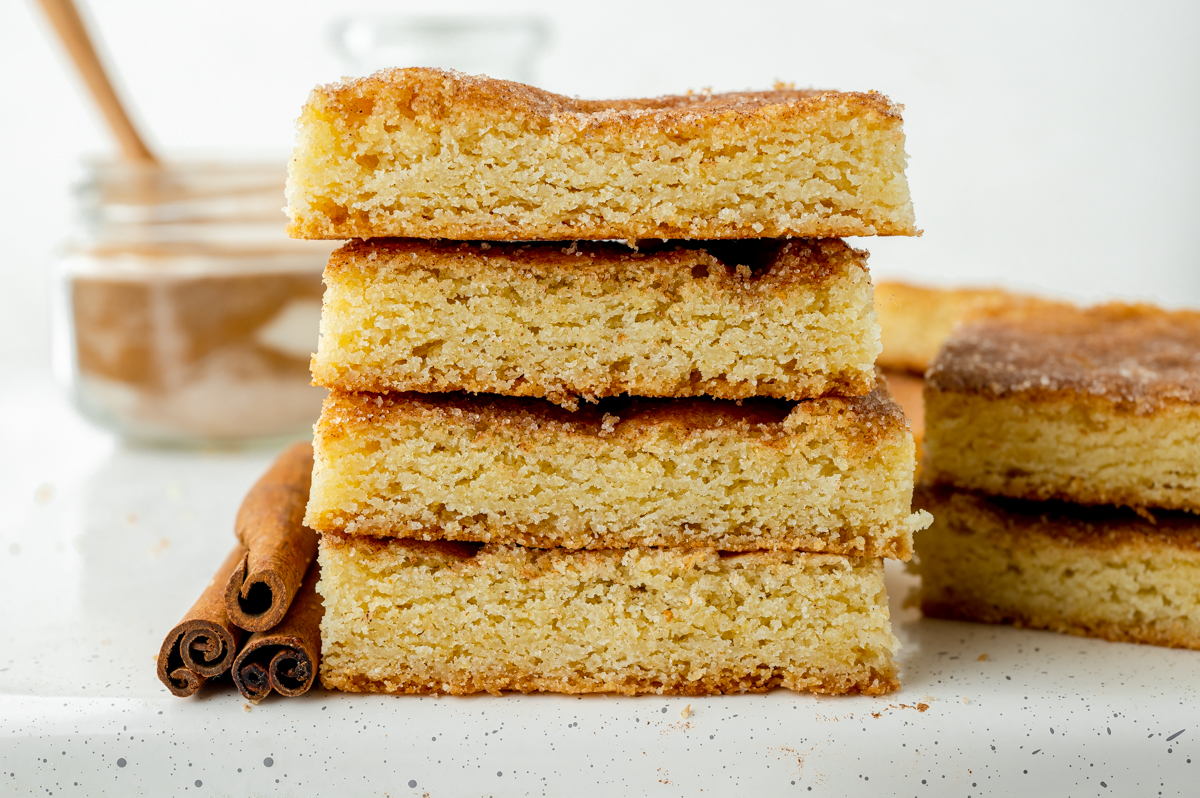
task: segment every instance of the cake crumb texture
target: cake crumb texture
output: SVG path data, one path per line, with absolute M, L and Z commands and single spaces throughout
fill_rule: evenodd
M 386 69 L 371 76 L 315 88 L 301 114 L 287 185 L 289 232 L 293 237 L 345 239 L 389 236 L 502 240 L 808 237 L 917 234 L 907 186 L 901 109 L 877 93 L 785 90 L 720 94 L 702 93 L 646 99 L 589 101 L 570 98 L 516 83 L 426 68 Z
M 916 557 L 909 567 L 921 575 L 921 610 L 930 617 L 1014 625 L 1111 640 L 1200 649 L 1200 520 L 1187 513 L 1154 512 L 1152 521 L 1126 509 L 1001 499 L 950 489 L 919 486 L 913 504 L 933 513 L 934 523 L 918 537 Z
M 709 548 L 572 551 L 372 539 L 330 534 L 321 537 L 319 591 L 323 597 L 321 681 L 326 688 L 364 692 L 462 694 L 503 691 L 691 695 L 765 691 L 779 685 L 799 692 L 883 694 L 899 687 L 893 654 L 899 646 L 891 631 L 881 560 L 793 552 L 760 552 L 728 556 Z
M 620 548 L 631 546 L 716 546 L 724 550 L 792 549 L 908 559 L 913 532 L 928 524 L 927 515 L 910 512 L 915 448 L 903 416 L 882 382 L 865 397 L 816 399 L 795 403 L 755 398 L 738 403 L 709 399 L 610 399 L 569 412 L 543 400 L 415 394 L 372 395 L 331 392 L 316 430 L 314 479 L 306 521 L 313 529 L 383 536 L 513 543 L 537 547 Z
M 852 396 L 868 393 L 875 385 L 874 361 L 880 346 L 865 255 L 836 240 L 678 242 L 635 249 L 612 243 L 485 244 L 391 239 L 350 243 L 334 254 L 325 273 L 326 290 L 319 349 L 312 362 L 315 383 L 347 391 L 465 391 L 546 398 L 572 408 L 584 399 L 621 395 L 672 397 L 706 395 L 729 399 L 768 396 L 796 400 L 832 394 Z

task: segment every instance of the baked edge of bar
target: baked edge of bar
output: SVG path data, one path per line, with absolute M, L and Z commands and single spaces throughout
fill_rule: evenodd
M 923 528 L 929 524 L 911 520 L 921 514 L 916 513 L 896 523 L 886 537 L 881 536 L 879 527 L 863 530 L 849 530 L 832 539 L 833 535 L 792 534 L 769 537 L 763 534 L 727 535 L 718 539 L 690 537 L 684 530 L 676 534 L 661 533 L 637 537 L 623 537 L 619 534 L 583 533 L 540 534 L 520 531 L 510 526 L 473 525 L 460 532 L 448 535 L 438 527 L 425 527 L 416 531 L 397 527 L 390 521 L 358 521 L 351 530 L 332 524 L 319 524 L 314 527 L 320 532 L 338 534 L 365 540 L 398 539 L 423 542 L 485 543 L 543 549 L 560 548 L 576 551 L 590 551 L 642 547 L 663 548 L 714 548 L 733 553 L 748 553 L 756 551 L 791 551 L 854 557 L 878 557 L 907 561 L 913 556 L 913 527 Z M 849 544 L 848 539 L 862 539 L 860 544 Z
M 613 683 L 583 676 L 576 679 L 549 679 L 527 675 L 497 677 L 469 674 L 452 683 L 435 683 L 401 675 L 394 679 L 372 679 L 345 669 L 327 669 L 323 659 L 320 671 L 321 684 L 326 688 L 352 692 L 369 692 L 394 694 L 455 695 L 510 692 L 545 692 L 571 694 L 612 693 L 627 695 L 663 695 L 696 696 L 742 693 L 762 693 L 784 685 L 786 676 L 773 668 L 768 675 L 757 675 L 752 678 L 729 676 L 697 680 L 633 678 Z M 898 689 L 900 684 L 896 669 L 886 673 L 870 668 L 842 679 L 805 673 L 798 677 L 794 690 L 833 695 L 857 694 L 882 695 Z
M 1174 648 L 1200 650 L 1200 636 L 1174 635 L 1161 632 L 1150 624 L 1122 625 L 1109 622 L 1086 624 L 1071 619 L 1050 616 L 1038 617 L 1024 613 L 1006 610 L 982 602 L 929 600 L 922 598 L 920 602 L 921 611 L 925 616 L 936 619 L 1012 626 L 1018 628 L 1049 631 L 1081 637 L 1100 639 L 1115 642 L 1146 644 Z
M 735 240 L 784 237 L 835 238 L 871 236 L 919 236 L 923 233 L 913 225 L 897 225 L 879 222 L 868 225 L 854 218 L 836 224 L 823 220 L 788 228 L 771 222 L 725 223 L 710 223 L 699 227 L 661 224 L 643 226 L 599 224 L 492 225 L 488 226 L 457 222 L 415 222 L 407 220 L 391 229 L 350 217 L 341 223 L 328 223 L 322 218 L 305 217 L 288 223 L 286 231 L 291 238 L 306 240 L 338 240 L 396 236 L 402 233 L 410 236 L 459 240 L 484 240 L 496 242 L 518 242 L 527 240 L 556 241 L 661 239 L 666 240 Z
M 542 383 L 524 379 L 511 388 L 500 391 L 495 383 L 471 379 L 412 380 L 383 382 L 369 379 L 324 379 L 315 377 L 312 384 L 346 393 L 446 393 L 493 394 L 519 398 L 542 399 L 569 409 L 577 407 L 579 399 L 584 397 L 605 398 L 636 396 L 647 398 L 711 398 L 732 401 L 757 398 L 766 398 L 797 401 L 835 396 L 865 396 L 874 386 L 874 378 L 869 372 L 859 373 L 839 372 L 831 375 L 814 375 L 811 379 L 797 380 L 784 385 L 774 380 L 761 380 L 752 385 L 745 381 L 733 382 L 723 377 L 688 383 L 688 390 L 659 390 L 644 383 L 617 380 L 585 386 Z
M 934 512 L 938 505 L 953 503 L 966 506 L 965 512 L 986 517 L 988 522 L 1003 527 L 1008 535 L 1047 540 L 1056 546 L 1102 552 L 1124 547 L 1131 547 L 1152 551 L 1165 547 L 1200 554 L 1200 533 L 1200 519 L 1184 510 L 1165 511 L 1146 517 L 1137 509 L 1108 505 L 1086 505 L 1060 500 L 1043 500 L 990 495 L 968 489 L 932 484 L 924 480 L 914 488 L 913 505 Z
M 839 238 L 744 239 L 732 241 L 679 240 L 640 242 L 636 248 L 619 242 L 579 240 L 567 246 L 555 241 L 497 242 L 387 237 L 346 242 L 331 254 L 326 267 L 328 273 L 386 268 L 398 271 L 438 269 L 437 262 L 468 256 L 494 263 L 497 270 L 510 269 L 545 278 L 564 273 L 610 279 L 626 279 L 660 270 L 684 270 L 699 265 L 725 265 L 727 284 L 732 286 L 734 267 L 744 265 L 758 273 L 750 280 L 780 287 L 795 283 L 819 288 L 853 270 L 869 275 L 868 252 L 852 247 Z M 815 249 L 818 253 L 790 268 L 783 264 L 777 272 L 773 265 L 794 246 Z M 413 256 L 422 259 L 413 266 Z
M 348 428 L 358 425 L 381 425 L 408 412 L 459 425 L 464 415 L 482 418 L 484 413 L 493 413 L 488 422 L 495 426 L 522 426 L 535 428 L 538 434 L 550 434 L 544 427 L 553 427 L 554 433 L 606 438 L 615 442 L 638 437 L 639 431 L 652 425 L 671 425 L 689 435 L 719 428 L 741 431 L 750 426 L 768 425 L 787 435 L 786 425 L 794 420 L 836 428 L 852 428 L 857 432 L 852 443 L 863 452 L 889 436 L 911 434 L 903 411 L 893 398 L 885 378 L 877 371 L 873 389 L 865 395 L 850 397 L 829 396 L 794 402 L 762 397 L 744 403 L 708 397 L 687 397 L 676 399 L 645 397 L 614 397 L 597 404 L 582 405 L 578 411 L 569 411 L 543 399 L 489 395 L 433 394 L 391 392 L 386 394 L 330 391 L 316 426 L 317 437 L 338 438 L 349 434 Z M 628 428 L 630 411 L 636 414 L 637 426 Z M 610 411 L 618 418 L 608 422 Z

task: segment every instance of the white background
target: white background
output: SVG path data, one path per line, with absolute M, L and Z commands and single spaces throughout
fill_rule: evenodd
M 997 283 L 1069 296 L 1144 298 L 1175 306 L 1200 306 L 1200 200 L 1200 4 L 1177 2 L 1000 3 L 762 2 L 450 2 L 427 4 L 253 0 L 165 3 L 158 0 L 91 0 L 87 14 L 152 144 L 163 151 L 229 149 L 287 153 L 295 118 L 310 87 L 350 71 L 329 47 L 329 25 L 350 14 L 525 14 L 545 18 L 554 34 L 537 67 L 537 82 L 554 91 L 591 97 L 658 94 L 705 87 L 723 90 L 768 86 L 777 79 L 825 88 L 877 89 L 904 104 L 912 191 L 923 238 L 867 240 L 876 274 L 916 276 L 932 282 Z M 67 234 L 70 182 L 80 154 L 111 147 L 107 134 L 33 2 L 0 2 L 0 148 L 2 256 L 0 260 L 0 366 L 40 370 L 48 364 L 47 276 L 54 249 Z
M 822 699 L 789 693 L 697 699 L 526 697 L 400 700 L 323 692 L 254 709 L 219 689 L 184 703 L 167 695 L 154 678 L 153 658 L 160 641 L 227 550 L 236 506 L 271 453 L 152 451 L 127 447 L 80 421 L 49 383 L 48 290 L 53 253 L 68 234 L 70 182 L 81 154 L 110 148 L 108 136 L 32 2 L 2 0 L 0 15 L 0 508 L 0 795 L 493 794 L 723 794 L 1194 795 L 1200 757 L 1194 653 L 934 620 L 898 608 L 913 581 L 889 568 L 904 687 L 887 698 Z M 553 38 L 538 65 L 537 83 L 560 92 L 597 97 L 769 86 L 776 78 L 819 87 L 880 90 L 905 105 L 913 198 L 924 238 L 868 240 L 874 271 L 951 283 L 998 283 L 1082 298 L 1127 297 L 1200 307 L 1200 271 L 1196 267 L 1200 178 L 1200 3 L 975 4 L 610 2 L 438 3 L 437 13 L 535 14 L 552 26 Z M 327 44 L 330 24 L 350 13 L 413 14 L 421 7 L 381 2 L 91 0 L 89 16 L 152 144 L 164 152 L 223 149 L 287 154 L 294 119 L 310 87 L 349 71 Z

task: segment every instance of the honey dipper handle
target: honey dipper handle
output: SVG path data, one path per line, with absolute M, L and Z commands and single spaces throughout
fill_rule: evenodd
M 99 59 L 86 29 L 72 0 L 38 0 L 82 76 L 92 96 L 102 111 L 126 159 L 153 163 L 157 160 L 147 147 L 128 115 L 116 93 Z

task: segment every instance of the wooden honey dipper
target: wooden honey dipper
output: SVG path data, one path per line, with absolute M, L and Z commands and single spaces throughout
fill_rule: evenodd
M 72 0 L 38 0 L 84 80 L 90 93 L 102 112 L 126 160 L 154 164 L 159 161 L 146 145 L 121 102 L 98 56 L 85 26 Z

